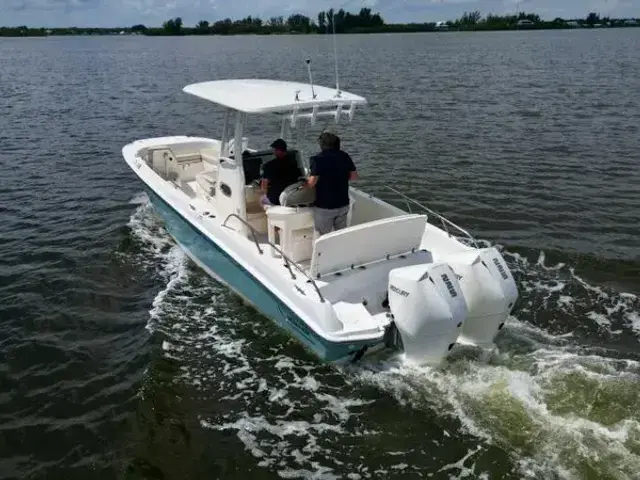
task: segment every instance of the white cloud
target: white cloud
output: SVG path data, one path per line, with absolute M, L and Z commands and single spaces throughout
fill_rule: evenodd
M 464 11 L 479 10 L 484 14 L 513 12 L 517 10 L 538 13 L 544 18 L 563 17 L 584 17 L 591 11 L 622 17 L 640 17 L 640 0 L 426 0 L 218 0 L 0 0 L 0 18 L 3 25 L 58 26 L 121 26 L 142 23 L 149 25 L 160 25 L 165 19 L 180 15 L 188 26 L 202 19 L 213 21 L 226 17 L 239 18 L 250 15 L 266 18 L 276 15 L 288 15 L 292 13 L 303 13 L 315 18 L 318 11 L 333 7 L 353 11 L 368 7 L 380 12 L 385 20 L 392 22 L 423 22 L 458 18 Z

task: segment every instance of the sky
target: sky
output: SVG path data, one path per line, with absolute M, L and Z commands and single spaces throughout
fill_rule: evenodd
M 333 8 L 356 12 L 363 7 L 368 7 L 382 15 L 386 22 L 432 22 L 458 18 L 466 11 L 479 10 L 482 14 L 491 13 L 501 14 L 522 11 L 538 13 L 543 19 L 584 17 L 591 11 L 619 18 L 640 18 L 640 0 L 320 0 L 0 0 L 0 26 L 26 25 L 32 27 L 40 26 L 47 27 L 87 26 L 102 27 L 129 26 L 140 23 L 150 26 L 160 26 L 166 19 L 181 16 L 185 25 L 193 25 L 203 19 L 211 22 L 229 17 L 235 20 L 250 15 L 266 19 L 273 16 L 301 13 L 316 19 L 317 11 Z

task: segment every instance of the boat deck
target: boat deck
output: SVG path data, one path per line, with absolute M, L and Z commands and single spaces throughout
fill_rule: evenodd
M 313 301 L 321 299 L 329 302 L 342 325 L 341 335 L 347 335 L 358 333 L 382 331 L 389 322 L 389 308 L 387 298 L 389 273 L 392 269 L 419 263 L 430 263 L 433 257 L 427 252 L 418 252 L 388 256 L 375 261 L 352 265 L 349 269 L 330 274 L 323 274 L 321 278 L 311 277 L 312 258 L 295 262 L 281 256 L 278 245 L 274 247 L 269 241 L 267 233 L 253 227 L 251 233 L 247 235 L 239 232 L 235 235 L 239 253 L 248 257 L 254 263 L 259 262 L 283 280 L 293 292 Z M 238 224 L 238 217 L 233 221 L 233 214 L 226 218 L 218 217 L 212 204 L 205 197 L 201 196 L 201 190 L 196 180 L 186 181 L 179 180 L 173 184 L 188 196 L 190 209 L 195 212 L 206 227 L 208 223 L 217 225 L 228 220 L 225 225 L 232 233 Z M 264 212 L 253 197 L 251 204 L 247 206 L 248 213 L 254 219 Z

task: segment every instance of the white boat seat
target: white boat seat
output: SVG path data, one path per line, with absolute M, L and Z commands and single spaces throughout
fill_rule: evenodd
M 313 205 L 315 201 L 315 188 L 306 188 L 304 187 L 306 180 L 289 185 L 285 188 L 280 195 L 279 198 L 280 205 L 286 207 L 304 207 Z
M 307 260 L 311 258 L 313 247 L 313 216 L 311 208 L 297 208 L 278 206 L 271 206 L 266 210 L 267 220 L 268 238 L 271 244 L 276 244 L 276 229 L 279 229 L 280 248 L 285 255 L 292 261 L 297 262 Z M 271 249 L 273 257 L 279 256 L 279 252 L 272 248 Z
M 176 163 L 180 165 L 183 164 L 189 164 L 194 163 L 201 162 L 202 158 L 200 152 L 189 152 L 187 153 L 175 154 Z
M 339 301 L 333 304 L 334 311 L 339 320 L 343 325 L 343 330 L 347 332 L 360 330 L 364 328 L 377 329 L 379 325 L 378 321 L 373 317 L 362 303 L 354 303 L 342 301 Z
M 201 160 L 205 163 L 212 165 L 217 165 L 219 162 L 219 149 L 213 148 L 202 148 L 200 151 Z
M 201 189 L 207 194 L 211 196 L 215 196 L 215 189 L 217 181 L 218 175 L 217 170 L 205 170 L 200 172 L 195 175 L 196 182 Z

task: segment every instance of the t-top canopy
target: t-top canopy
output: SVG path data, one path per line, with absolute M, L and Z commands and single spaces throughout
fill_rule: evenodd
M 342 91 L 339 97 L 335 88 L 330 88 L 313 85 L 313 92 L 310 84 L 264 79 L 230 79 L 205 82 L 188 85 L 182 91 L 232 109 L 247 113 L 292 112 L 295 108 L 302 109 L 308 109 L 315 106 L 322 107 L 329 107 L 341 104 L 345 106 L 352 104 L 366 104 L 366 98 L 357 95 Z

